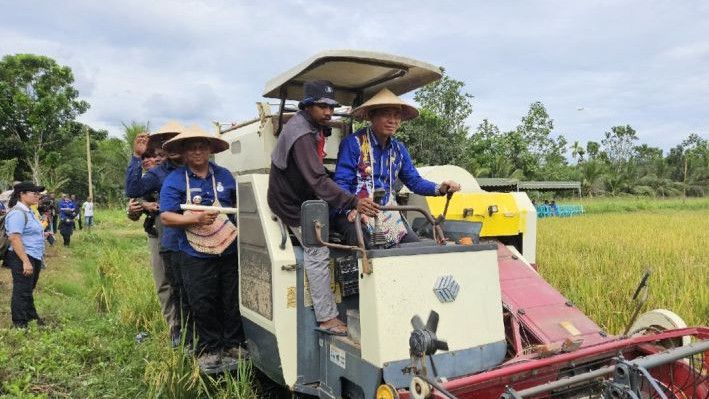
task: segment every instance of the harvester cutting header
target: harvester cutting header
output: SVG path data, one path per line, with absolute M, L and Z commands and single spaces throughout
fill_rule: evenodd
M 396 220 L 404 236 L 411 234 L 420 238 L 409 242 L 391 241 L 392 226 L 381 216 L 371 219 L 359 213 L 365 208 L 334 209 L 322 200 L 303 203 L 299 221 L 284 220 L 269 203 L 269 173 L 273 173 L 272 155 L 289 122 L 303 111 L 289 106 L 289 101 L 303 102 L 308 90 L 307 82 L 327 81 L 337 108 L 319 152 L 325 169 L 332 172 L 351 161 L 341 155 L 350 145 L 361 158 L 377 160 L 369 164 L 352 160 L 355 176 L 375 175 L 382 165 L 397 170 L 404 157 L 390 156 L 382 161 L 376 151 L 362 155 L 377 143 L 377 136 L 368 136 L 365 147 L 354 127 L 351 109 L 360 109 L 382 92 L 400 96 L 441 78 L 441 68 L 413 59 L 372 52 L 343 50 L 322 52 L 268 82 L 263 96 L 280 100 L 276 113 L 265 103 L 258 104 L 259 117 L 219 132 L 231 149 L 216 155 L 217 163 L 229 169 L 238 181 L 240 307 L 253 364 L 272 380 L 297 395 L 325 398 L 403 398 L 450 397 L 467 398 L 607 397 L 620 398 L 709 398 L 709 328 L 688 328 L 670 311 L 654 311 L 637 317 L 625 336 L 611 336 L 602 330 L 536 272 L 536 210 L 525 193 L 494 193 L 481 190 L 472 174 L 455 166 L 427 166 L 401 179 L 408 188 L 394 192 L 395 181 L 382 183 L 391 192 L 378 192 L 374 183 L 366 193 L 380 208 L 380 213 Z M 304 269 L 304 257 L 327 247 L 331 295 L 346 333 L 336 334 L 323 327 L 314 307 L 316 286 Z M 332 224 L 339 214 L 354 223 L 354 239 Z

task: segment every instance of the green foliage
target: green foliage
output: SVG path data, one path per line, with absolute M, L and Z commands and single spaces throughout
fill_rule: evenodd
M 132 144 L 137 136 L 142 133 L 145 133 L 149 132 L 149 123 L 141 123 L 132 121 L 128 124 L 122 122 L 124 129 L 124 138 L 125 146 L 124 150 L 129 158 L 133 154 Z
M 610 164 L 616 166 L 622 166 L 629 162 L 634 153 L 635 144 L 638 139 L 636 132 L 629 124 L 625 126 L 616 126 L 612 127 L 610 132 L 605 132 L 604 137 L 601 141 L 602 149 L 603 153 Z
M 41 162 L 47 153 L 61 149 L 75 137 L 76 132 L 71 126 L 76 117 L 89 109 L 89 103 L 78 99 L 78 91 L 72 86 L 74 78 L 70 68 L 58 65 L 52 58 L 29 54 L 6 55 L 0 62 L 0 107 L 3 111 L 0 115 L 0 139 L 10 141 L 19 155 L 20 162 L 16 177 L 23 178 L 31 177 L 37 184 L 42 182 Z
M 638 196 L 613 197 L 586 199 L 579 201 L 584 207 L 584 212 L 587 214 L 622 213 L 644 211 L 694 211 L 709 210 L 709 198 L 689 198 L 685 199 L 675 198 L 651 198 Z
M 16 158 L 5 160 L 0 160 L 0 190 L 4 190 L 5 188 L 10 186 L 14 180 L 15 171 L 17 167 L 18 163 L 18 159 Z
M 466 119 L 472 113 L 471 95 L 461 91 L 464 86 L 463 82 L 451 78 L 444 74 L 443 78 L 427 85 L 415 92 L 414 98 L 421 106 L 419 117 L 403 123 L 397 135 L 400 140 L 405 143 L 412 157 L 418 165 L 424 165 L 465 164 L 466 142 L 468 134 Z
M 69 67 L 59 65 L 48 57 L 28 54 L 7 55 L 0 62 L 0 164 L 0 185 L 4 186 L 11 181 L 31 179 L 44 185 L 48 191 L 57 194 L 63 192 L 75 194 L 82 200 L 88 195 L 88 176 L 86 146 L 86 134 L 88 130 L 92 161 L 92 170 L 95 202 L 100 204 L 117 205 L 123 202 L 123 165 L 127 165 L 132 151 L 129 144 L 138 133 L 147 131 L 149 125 L 135 122 L 125 125 L 125 139 L 108 138 L 108 131 L 95 129 L 76 121 L 76 117 L 86 111 L 90 105 L 78 98 L 79 93 L 73 86 L 73 75 Z
M 709 193 L 709 143 L 698 134 L 691 134 L 664 157 L 663 150 L 640 143 L 637 132 L 629 125 L 614 126 L 604 134 L 600 141 L 576 142 L 569 146 L 565 137 L 554 133 L 554 123 L 542 102 L 533 102 L 515 130 L 503 132 L 490 120 L 484 119 L 470 136 L 465 122 L 472 112 L 471 95 L 463 92 L 464 83 L 445 75 L 440 81 L 428 85 L 415 92 L 415 98 L 420 106 L 420 117 L 403 124 L 397 135 L 407 146 L 416 165 L 432 165 L 453 164 L 463 167 L 475 176 L 486 177 L 513 178 L 523 180 L 575 180 L 581 182 L 583 194 L 592 197 L 606 195 L 618 196 L 633 195 L 661 198 L 683 195 L 702 196 Z

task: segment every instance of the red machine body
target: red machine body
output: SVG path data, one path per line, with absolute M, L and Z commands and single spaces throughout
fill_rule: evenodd
M 508 342 L 508 360 L 496 368 L 479 373 L 442 382 L 441 386 L 457 398 L 496 399 L 505 396 L 512 399 L 525 397 L 600 397 L 604 385 L 599 379 L 612 376 L 615 364 L 661 353 L 687 335 L 705 344 L 709 338 L 709 328 L 701 327 L 671 330 L 649 335 L 629 337 L 609 336 L 539 275 L 535 270 L 520 259 L 504 245 L 498 244 L 498 257 L 506 333 Z M 688 360 L 677 360 L 653 367 L 649 372 L 669 398 L 683 398 L 709 399 L 709 351 L 704 351 Z M 531 389 L 524 395 L 524 390 L 560 381 L 562 387 L 534 394 Z M 411 398 L 409 391 L 400 390 L 400 398 Z M 434 397 L 450 397 L 434 390 Z M 584 379 L 587 373 L 594 373 L 594 378 Z M 650 390 L 648 396 L 662 398 Z M 571 378 L 585 380 L 575 384 Z M 566 378 L 569 386 L 562 386 Z M 523 395 L 515 396 L 521 390 Z

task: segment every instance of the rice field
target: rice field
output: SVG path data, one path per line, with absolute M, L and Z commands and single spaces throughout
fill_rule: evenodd
M 674 311 L 690 325 L 709 325 L 709 209 L 661 210 L 591 214 L 569 218 L 548 218 L 538 221 L 538 243 L 537 262 L 542 275 L 582 310 L 610 333 L 622 333 L 634 307 L 630 300 L 644 271 L 649 268 L 652 272 L 646 309 L 664 308 Z

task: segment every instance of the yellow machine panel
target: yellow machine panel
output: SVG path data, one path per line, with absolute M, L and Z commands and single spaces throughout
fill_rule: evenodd
M 454 193 L 449 204 L 446 219 L 451 220 L 461 220 L 482 222 L 481 237 L 515 236 L 526 231 L 526 210 L 519 207 L 517 201 L 511 193 Z M 428 206 L 432 215 L 437 216 L 443 213 L 447 197 L 425 197 Z

